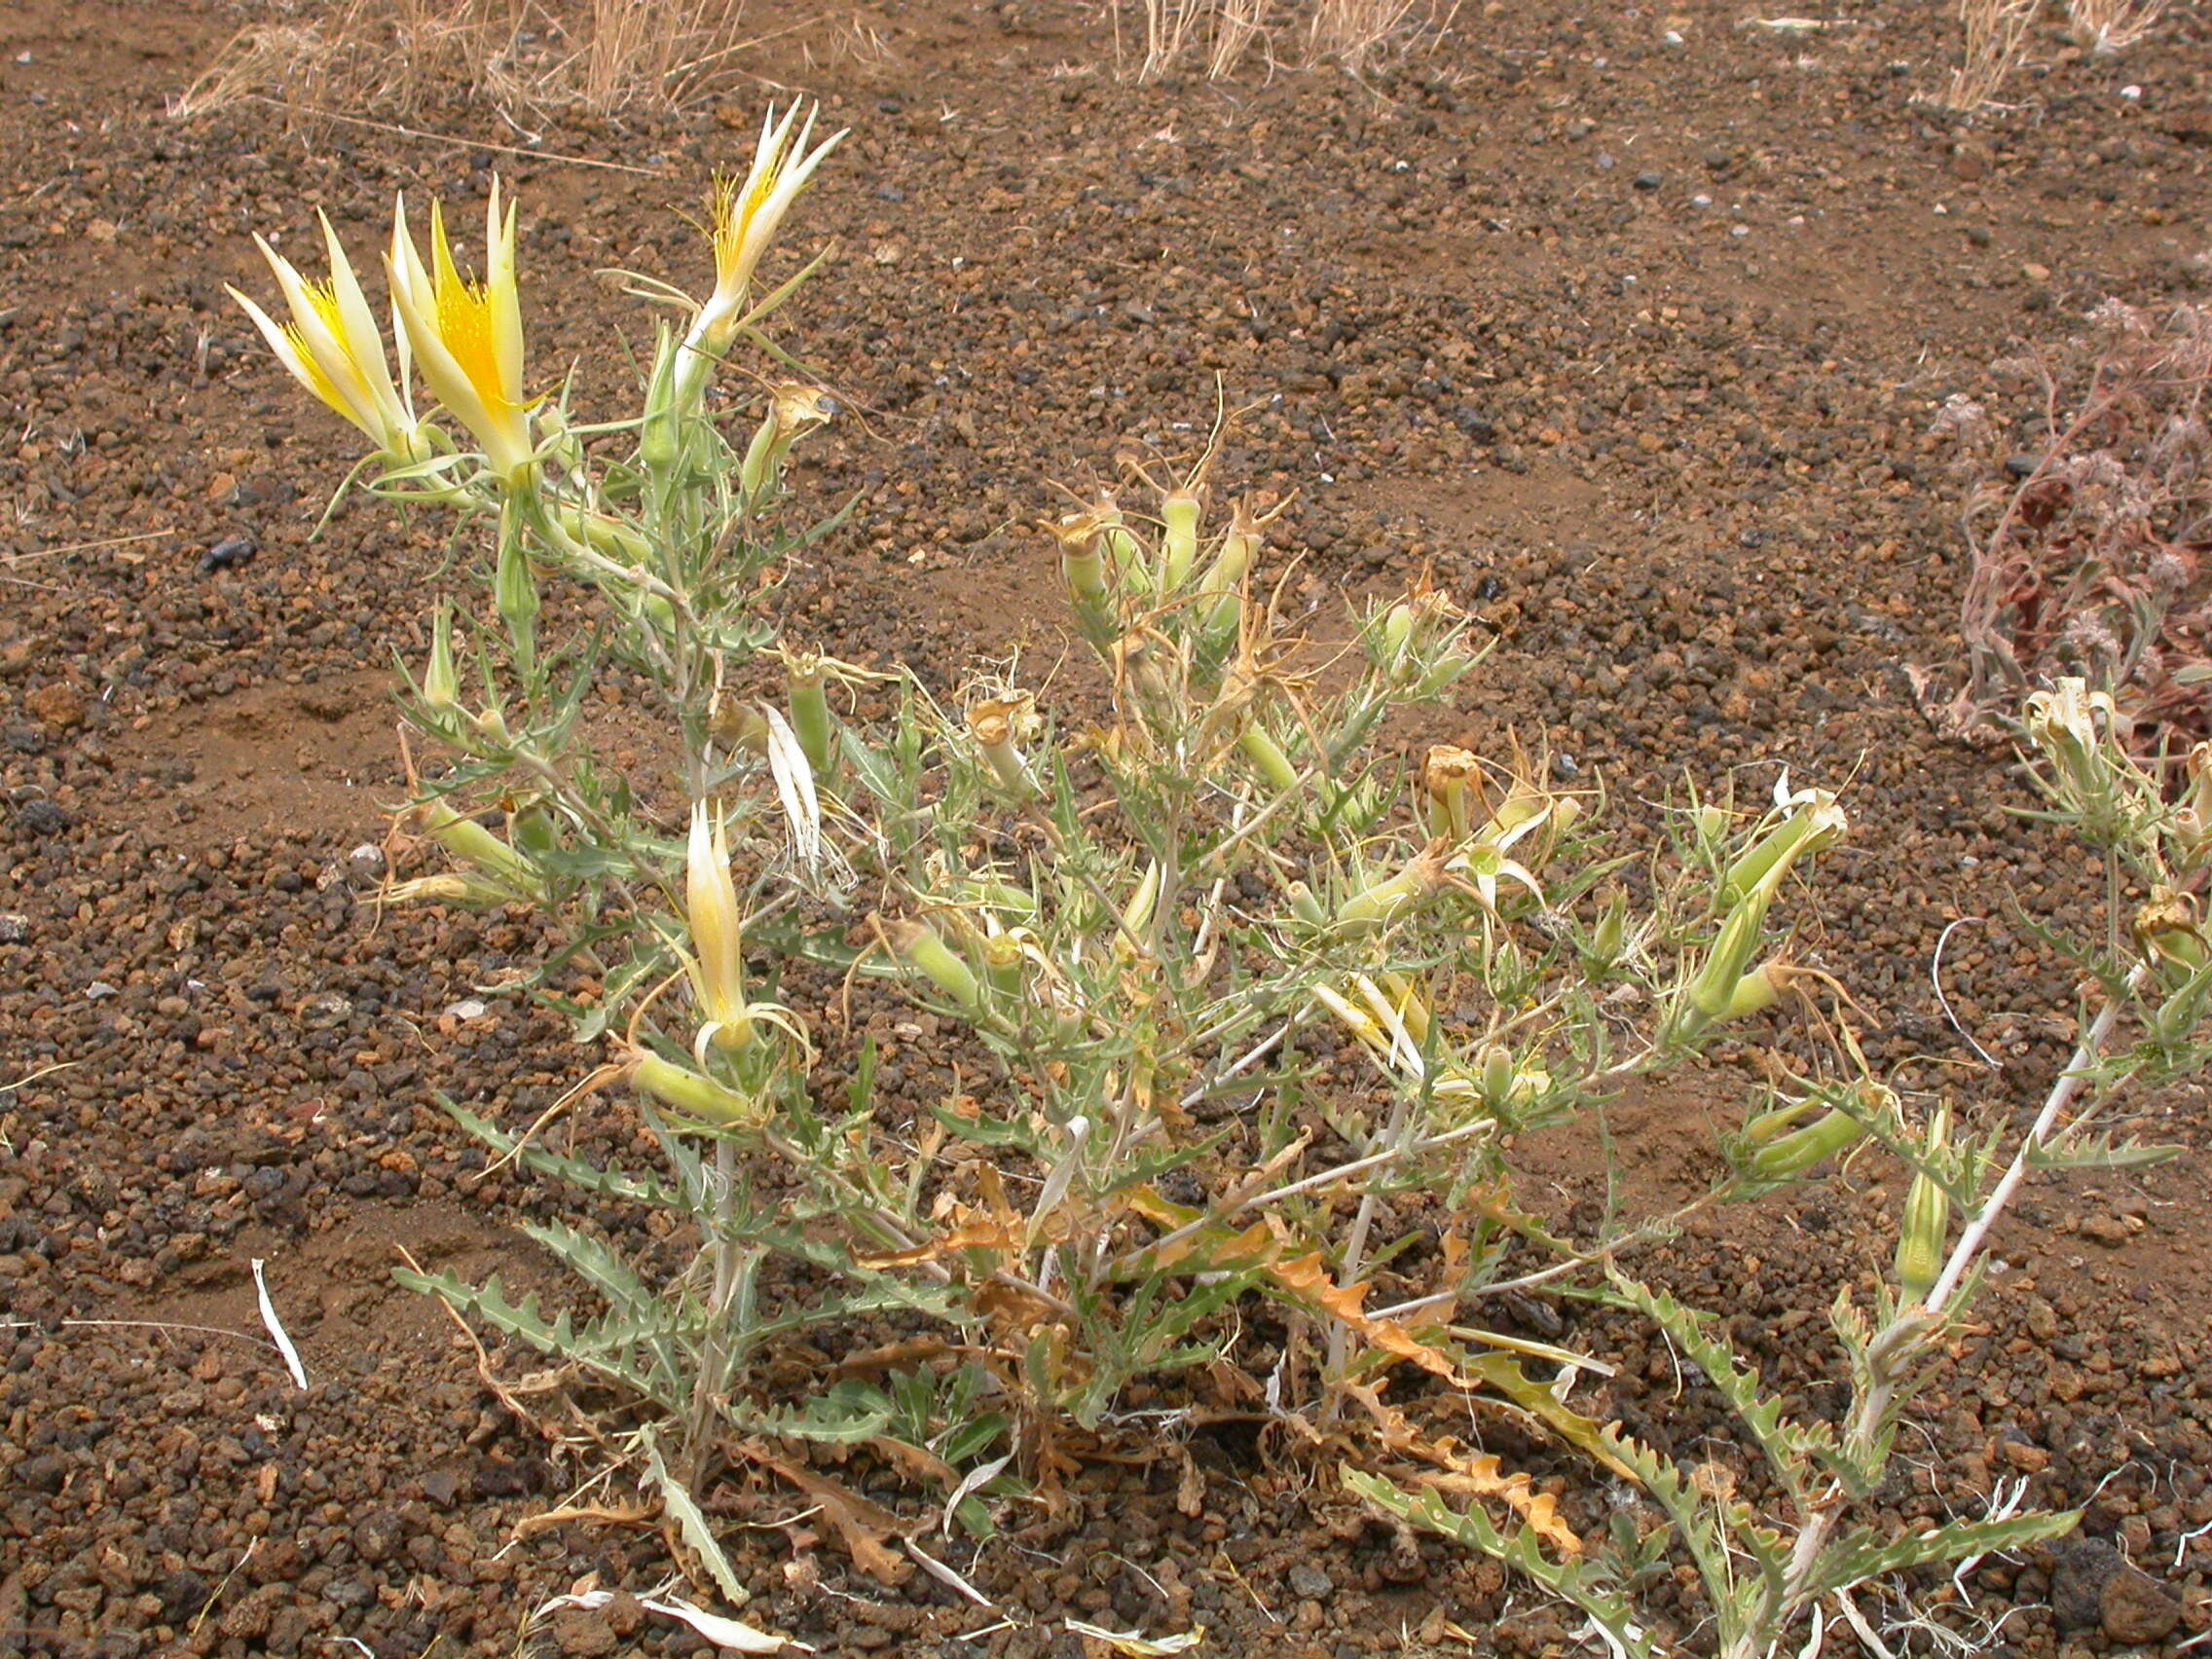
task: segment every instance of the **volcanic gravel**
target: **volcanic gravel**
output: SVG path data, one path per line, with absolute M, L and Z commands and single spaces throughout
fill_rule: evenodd
M 1227 402 L 1219 485 L 1297 495 L 1277 536 L 1320 616 L 1427 571 L 1479 613 L 1498 647 L 1418 740 L 1546 745 L 1641 827 L 1684 771 L 1756 797 L 1776 776 L 1841 787 L 1859 829 L 1808 919 L 1807 947 L 1865 1004 L 1868 1055 L 1964 1096 L 2023 1107 L 2062 1063 L 2076 993 L 2017 917 L 2100 927 L 2101 878 L 2083 853 L 2008 815 L 2026 797 L 2004 754 L 1940 743 L 1918 717 L 1902 669 L 1957 662 L 1960 487 L 1933 419 L 2015 342 L 2056 339 L 2107 293 L 2146 307 L 2199 292 L 2212 162 L 2212 50 L 2194 8 L 2126 55 L 2096 59 L 2042 28 L 2010 107 L 1964 121 L 1930 104 L 1956 45 L 1944 8 L 1880 0 L 1818 34 L 1770 31 L 1735 8 L 1463 7 L 1441 43 L 1357 80 L 1333 70 L 1140 84 L 1116 75 L 1107 20 L 1053 0 L 894 0 L 865 14 L 885 51 L 779 1 L 750 8 L 758 93 L 663 120 L 544 119 L 537 143 L 458 93 L 402 133 L 245 103 L 189 122 L 164 110 L 244 15 L 217 4 L 18 2 L 0 19 L 0 1650 L 74 1655 L 515 1652 L 530 1610 L 579 1582 L 645 1593 L 671 1569 L 657 1532 L 613 1527 L 515 1530 L 601 1467 L 507 1415 L 452 1320 L 388 1279 L 399 1255 L 530 1289 L 558 1283 L 515 1224 L 560 1214 L 648 1246 L 637 1219 L 485 1165 L 431 1094 L 522 1124 L 590 1066 L 557 1019 L 493 993 L 542 942 L 509 920 L 373 910 L 383 810 L 401 789 L 389 668 L 426 646 L 425 592 L 456 583 L 439 525 L 351 498 L 312 534 L 351 456 L 345 432 L 285 381 L 222 287 L 268 288 L 249 232 L 304 242 L 318 205 L 370 260 L 399 188 L 469 223 L 497 166 L 518 197 L 534 378 L 575 367 L 582 408 L 627 397 L 651 318 L 601 273 L 618 266 L 696 287 L 710 267 L 684 210 L 717 166 L 740 165 L 771 89 L 804 90 L 853 134 L 789 223 L 778 273 L 834 237 L 841 251 L 782 325 L 850 413 L 803 454 L 811 497 L 859 511 L 793 577 L 788 625 L 798 638 L 950 683 L 977 654 L 1054 664 L 1068 651 L 1042 518 L 1133 454 L 1188 462 Z M 1968 1574 L 1939 1615 L 1984 1651 L 2041 1655 L 2168 1649 L 2212 1626 L 2205 1091 L 2190 1084 L 2149 1103 L 2150 1130 L 2193 1154 L 2162 1168 L 2044 1180 L 2004 1235 L 1996 1283 L 1878 1503 L 1895 1517 L 1937 1516 L 2023 1480 L 2029 1503 L 2086 1505 L 2082 1537 Z M 1097 1461 L 958 1567 L 1005 1610 L 979 1609 L 923 1573 L 886 1591 L 789 1518 L 805 1505 L 765 1486 L 719 1494 L 757 1622 L 841 1654 L 1074 1656 L 1066 1617 L 1161 1634 L 1205 1624 L 1205 1654 L 1312 1656 L 1564 1650 L 1573 1632 L 1491 1565 L 1377 1523 L 1293 1448 L 1229 1423 L 1195 1431 L 1183 1460 Z M 1793 1201 L 1707 1220 L 1638 1266 L 1704 1307 L 1809 1411 L 1836 1408 L 1826 1304 L 1873 1272 L 1899 1183 L 1877 1168 L 1828 1173 Z M 1596 1402 L 1680 1456 L 1745 1461 L 1715 1396 L 1635 1326 L 1579 1315 L 1567 1337 L 1616 1368 Z M 1695 1087 L 1622 1103 L 1642 1181 L 1694 1182 L 1707 1142 Z M 699 1639 L 624 1602 L 540 1628 L 555 1652 L 692 1652 Z M 1588 1518 L 1608 1500 L 1588 1470 L 1505 1434 Z M 304 1393 L 261 1336 L 253 1260 L 307 1365 Z M 942 1055 L 915 1025 L 891 1095 L 930 1100 Z M 1567 1197 L 1595 1192 L 1587 1148 L 1551 1153 Z M 1512 1315 L 1549 1337 L 1562 1316 L 1531 1304 Z

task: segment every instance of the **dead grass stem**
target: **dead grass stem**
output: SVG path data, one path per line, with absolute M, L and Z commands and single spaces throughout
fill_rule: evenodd
M 1991 102 L 2020 59 L 2026 37 L 2040 9 L 2041 0 L 1960 0 L 1959 11 L 1965 34 L 1961 63 L 1954 71 L 1942 101 L 1945 107 L 1965 114 Z
M 264 97 L 297 110 L 409 116 L 455 93 L 494 105 L 513 125 L 522 115 L 572 108 L 607 117 L 639 107 L 683 107 L 715 93 L 733 79 L 748 42 L 741 33 L 743 0 L 329 0 L 298 16 L 243 27 L 225 44 L 214 60 L 168 107 L 173 118 L 196 120 L 251 97 Z

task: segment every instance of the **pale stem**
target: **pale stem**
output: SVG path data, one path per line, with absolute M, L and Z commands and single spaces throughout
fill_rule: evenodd
M 2110 997 L 2094 1017 L 1998 1183 L 1969 1222 L 1924 1304 L 1906 1308 L 1868 1343 L 1867 1361 L 1873 1380 L 1858 1403 L 1846 1430 L 1846 1446 L 1864 1453 L 1874 1448 L 1911 1357 L 1934 1331 L 1984 1247 L 1993 1227 L 2025 1179 L 2036 1152 L 2047 1143 L 2071 1104 L 2084 1087 L 2120 1012 L 2121 998 Z M 1804 1522 L 1795 1540 L 1780 1606 L 1768 1610 L 1784 1629 L 1801 1608 L 1805 1581 L 1814 1570 L 1842 1511 L 1842 1491 L 1833 1488 Z M 1734 1644 L 1725 1659 L 1751 1659 L 1769 1620 L 1754 1620 L 1747 1634 Z M 2148 965 L 2138 965 L 2127 979 L 2128 990 L 2137 990 L 2148 980 Z

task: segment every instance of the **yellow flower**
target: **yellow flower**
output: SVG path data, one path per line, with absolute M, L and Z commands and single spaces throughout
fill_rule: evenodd
M 717 178 L 710 196 L 708 235 L 716 256 L 716 287 L 685 338 L 686 356 L 719 356 L 743 313 L 752 276 L 788 211 L 821 163 L 846 134 L 842 129 L 809 150 L 808 145 L 819 105 L 793 132 L 801 108 L 795 101 L 778 122 L 772 106 L 764 120 L 752 167 L 742 181 L 726 176 Z
M 751 1037 L 750 1012 L 744 995 L 740 903 L 731 877 L 725 828 L 704 801 L 693 805 L 687 850 L 685 903 L 693 955 L 688 967 L 703 1016 L 697 1047 L 741 1048 Z
M 395 460 L 413 459 L 420 453 L 416 420 L 407 391 L 408 352 L 403 339 L 399 348 L 400 376 L 396 386 L 387 369 L 382 333 L 341 243 L 326 216 L 319 215 L 332 272 L 327 281 L 310 281 L 259 236 L 254 240 L 274 271 L 293 320 L 279 324 L 236 286 L 226 289 L 254 322 L 285 368 L 320 400 Z
M 454 261 L 438 203 L 431 209 L 432 267 L 426 270 L 408 232 L 403 196 L 397 203 L 387 266 L 395 312 L 425 382 L 442 405 L 474 436 L 495 472 L 507 483 L 526 477 L 534 454 L 529 402 L 524 393 L 525 351 L 515 270 L 515 215 L 511 204 L 502 215 L 500 187 L 495 178 L 488 207 L 486 268 L 481 283 L 464 279 Z

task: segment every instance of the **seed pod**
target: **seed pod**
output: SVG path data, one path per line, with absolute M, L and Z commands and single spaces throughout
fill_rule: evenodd
M 1161 560 L 1161 593 L 1170 595 L 1180 590 L 1195 566 L 1198 543 L 1198 526 L 1202 505 L 1199 496 L 1188 489 L 1178 489 L 1166 495 L 1161 503 L 1163 530 Z
M 1294 914 L 1309 925 L 1317 928 L 1327 925 L 1329 918 L 1309 885 L 1303 881 L 1293 881 L 1284 890 Z
M 1415 855 L 1401 870 L 1346 898 L 1339 906 L 1337 922 L 1346 928 L 1365 928 L 1388 923 L 1401 913 L 1427 902 L 1445 888 L 1447 843 L 1433 842 Z
M 630 1082 L 652 1099 L 702 1122 L 723 1127 L 757 1127 L 767 1121 L 769 1114 L 759 1102 L 748 1099 L 711 1078 L 648 1052 L 636 1057 L 630 1068 Z
M 1786 1180 L 1806 1172 L 1824 1161 L 1858 1144 L 1868 1133 L 1857 1119 L 1839 1109 L 1830 1111 L 1809 1126 L 1791 1132 L 1760 1148 L 1751 1159 L 1748 1171 L 1754 1179 L 1765 1182 Z
M 1487 819 L 1490 811 L 1481 761 L 1472 752 L 1455 745 L 1438 745 L 1428 748 L 1421 776 L 1428 804 L 1429 832 L 1457 841 L 1465 839 L 1476 824 Z
M 967 711 L 970 732 L 998 781 L 1009 793 L 1020 798 L 1031 798 L 1039 792 L 1014 740 L 1014 718 L 1021 703 L 991 699 Z
M 1751 958 L 1760 941 L 1765 908 L 1763 900 L 1748 899 L 1731 912 L 1710 949 L 1704 964 L 1685 991 L 1689 1006 L 1708 1021 L 1728 1017 Z
M 972 968 L 947 946 L 941 937 L 925 924 L 908 918 L 886 923 L 884 929 L 901 960 L 939 988 L 964 1012 L 973 1014 L 982 1007 L 982 989 Z
M 432 800 L 415 809 L 417 819 L 426 834 L 456 859 L 526 894 L 536 891 L 536 872 L 515 850 L 478 821 L 458 815 L 442 800 Z
M 1286 794 L 1297 791 L 1301 785 L 1300 773 L 1275 739 L 1255 721 L 1245 726 L 1238 736 L 1237 747 L 1258 772 L 1266 785 L 1277 793 Z
M 825 677 L 820 657 L 811 652 L 793 650 L 786 655 L 788 695 L 793 730 L 817 779 L 830 778 L 834 757 L 836 733 L 826 695 Z
M 1942 1185 L 1925 1170 L 1917 1171 L 1908 1189 L 1895 1262 L 1900 1294 L 1907 1303 L 1922 1302 L 1941 1272 L 1950 1213 L 1950 1196 Z M 1924 1161 L 1934 1162 L 1947 1150 L 1951 1109 L 1947 1104 L 1939 1108 L 1930 1124 L 1923 1148 Z
M 452 608 L 449 603 L 441 602 L 433 612 L 433 637 L 430 654 L 424 676 L 422 693 L 424 704 L 433 711 L 445 713 L 458 707 L 458 684 L 452 649 Z

